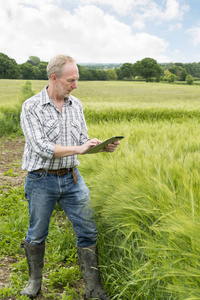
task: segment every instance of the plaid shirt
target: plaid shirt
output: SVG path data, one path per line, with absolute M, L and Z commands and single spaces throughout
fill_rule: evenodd
M 22 162 L 22 170 L 33 171 L 42 168 L 55 170 L 63 168 L 71 168 L 80 164 L 77 155 L 70 156 L 62 158 L 53 158 L 55 144 L 67 146 L 75 146 L 84 144 L 88 140 L 87 129 L 81 101 L 71 95 L 62 107 L 62 115 L 50 98 L 45 87 L 40 93 L 25 101 L 22 107 L 21 118 L 21 125 L 26 141 Z

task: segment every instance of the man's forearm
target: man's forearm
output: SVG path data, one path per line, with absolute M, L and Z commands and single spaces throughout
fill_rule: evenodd
M 75 155 L 82 154 L 86 153 L 88 149 L 95 146 L 100 143 L 102 142 L 95 138 L 91 140 L 87 140 L 85 144 L 78 146 L 71 146 L 55 145 L 54 151 L 53 158 L 61 158 L 63 157 Z
M 78 146 L 69 146 L 55 145 L 54 151 L 53 158 L 60 158 L 64 157 L 69 156 L 80 154 L 80 152 L 78 151 L 80 147 Z

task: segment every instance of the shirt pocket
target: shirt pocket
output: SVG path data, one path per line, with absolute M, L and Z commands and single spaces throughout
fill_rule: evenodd
M 50 119 L 48 119 L 44 121 L 43 126 L 45 134 L 48 138 L 49 141 L 53 142 L 57 141 L 60 136 L 61 132 L 60 134 L 60 128 L 58 120 Z
M 74 120 L 72 121 L 71 122 L 71 137 L 74 145 L 75 143 L 76 145 L 79 144 L 80 138 L 81 129 L 80 126 L 80 122 L 75 122 Z

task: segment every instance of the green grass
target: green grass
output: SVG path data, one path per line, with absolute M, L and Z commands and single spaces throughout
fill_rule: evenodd
M 119 110 L 139 109 L 140 110 L 146 109 L 163 110 L 178 110 L 195 111 L 200 109 L 199 86 L 180 85 L 161 83 L 129 82 L 114 81 L 98 82 L 97 81 L 85 82 L 80 81 L 78 84 L 78 89 L 73 91 L 73 95 L 79 98 L 82 102 L 85 109 L 99 110 L 107 108 L 108 109 L 113 108 Z M 18 103 L 22 95 L 22 88 L 26 81 L 20 80 L 0 80 L 0 106 L 14 105 Z M 30 80 L 34 93 L 40 92 L 44 86 L 48 84 L 48 81 Z
M 122 120 L 131 120 L 135 118 L 145 120 L 160 119 L 182 119 L 183 117 L 190 118 L 195 117 L 199 118 L 200 112 L 200 100 L 199 96 L 200 88 L 199 86 L 180 85 L 161 83 L 129 82 L 112 81 L 100 82 L 84 82 L 80 81 L 78 84 L 78 89 L 73 91 L 73 95 L 77 97 L 82 101 L 87 122 L 100 122 L 105 119 L 106 121 L 113 120 L 121 121 Z M 41 91 L 47 81 L 32 81 L 32 89 L 37 92 Z
M 22 80 L 13 80 L 1 79 L 0 82 L 0 108 L 3 106 L 11 106 L 16 105 L 17 102 L 18 104 L 19 99 L 21 96 L 21 90 L 26 81 Z
M 173 84 L 159 83 L 134 82 L 112 81 L 104 81 L 106 82 L 98 81 L 93 81 L 89 82 L 79 81 L 77 90 L 73 90 L 73 95 L 81 99 L 83 103 L 95 104 L 100 103 L 106 104 L 110 103 L 129 103 L 133 105 L 137 103 L 145 104 L 144 103 L 150 104 L 151 103 L 159 105 L 159 106 L 164 103 L 165 105 L 170 103 L 174 105 L 192 104 L 200 102 L 199 95 L 200 86 L 192 86 L 186 85 L 182 86 Z M 40 92 L 47 83 L 48 85 L 48 81 L 43 81 L 31 80 L 32 86 L 34 91 Z
M 122 82 L 117 82 L 79 82 L 77 90 L 72 93 L 82 100 L 84 108 L 89 109 L 96 110 L 96 107 L 100 109 L 109 108 L 113 107 L 120 110 L 131 109 L 156 109 L 163 110 L 167 109 L 190 110 L 200 110 L 200 100 L 199 96 L 200 86 L 189 86 L 187 85 L 183 86 L 160 83 Z
M 22 134 L 22 131 L 20 125 L 20 121 L 21 107 L 23 102 L 28 98 L 34 95 L 35 93 L 32 89 L 32 85 L 30 81 L 23 82 L 24 84 L 25 85 L 21 87 L 21 92 L 19 97 L 16 103 L 12 105 L 7 105 L 7 103 L 4 103 L 6 104 L 0 106 L 0 136 L 7 134 Z
M 113 134 L 113 127 L 117 133 L 126 135 L 116 153 L 110 154 L 103 153 L 81 158 L 81 167 L 86 174 L 86 181 L 90 188 L 96 215 L 101 216 L 98 220 L 100 236 L 101 253 L 105 272 L 104 279 L 115 293 L 115 299 L 196 299 L 200 297 L 199 287 L 200 281 L 198 276 L 200 263 L 199 247 L 200 241 L 199 227 L 200 201 L 199 197 L 200 191 L 200 176 L 199 172 L 200 154 L 200 135 L 197 122 L 192 121 L 182 124 L 171 124 L 170 122 L 136 123 L 109 124 L 102 127 L 102 135 L 98 129 L 99 136 L 107 137 Z M 95 132 L 97 128 L 92 127 L 90 131 Z
M 112 299 L 123 300 L 177 300 L 189 300 L 200 299 L 200 232 L 200 195 L 200 137 L 199 122 L 200 118 L 199 87 L 197 86 L 126 82 L 79 82 L 79 89 L 73 93 L 82 100 L 90 137 L 96 137 L 103 140 L 115 135 L 126 135 L 115 153 L 103 153 L 80 156 L 80 170 L 90 190 L 99 232 L 98 242 L 102 280 Z M 61 210 L 57 207 L 53 214 L 50 231 L 47 242 L 47 248 L 44 285 L 48 292 L 44 297 L 54 294 L 56 300 L 59 296 L 55 293 L 64 286 L 62 299 L 77 299 L 81 295 L 72 290 L 80 276 L 77 266 L 74 232 Z M 17 294 L 27 277 L 25 259 L 21 259 L 21 250 L 16 245 L 26 233 L 28 218 L 27 207 L 23 194 L 23 188 L 9 190 L 8 195 L 2 192 L 0 208 L 1 217 L 0 236 L 0 255 L 11 255 L 19 260 L 14 267 L 9 286 L 0 292 L 1 298 Z M 38 92 L 44 87 L 44 82 L 31 81 L 33 90 Z

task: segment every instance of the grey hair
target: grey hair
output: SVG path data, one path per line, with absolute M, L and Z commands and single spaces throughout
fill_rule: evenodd
M 62 75 L 63 68 L 66 63 L 70 63 L 71 62 L 76 64 L 75 60 L 71 57 L 71 56 L 67 55 L 60 54 L 52 58 L 49 62 L 47 66 L 47 75 L 50 80 L 51 75 L 54 74 L 58 76 L 59 77 L 63 76 Z

